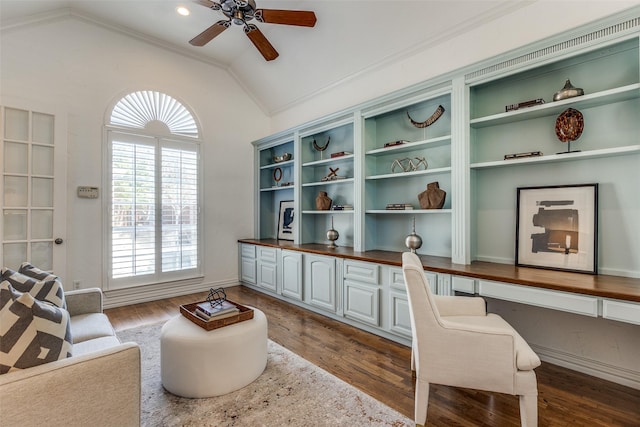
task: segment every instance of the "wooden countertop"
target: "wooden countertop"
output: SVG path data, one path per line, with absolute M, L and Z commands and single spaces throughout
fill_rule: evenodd
M 425 269 L 430 271 L 522 285 L 561 291 L 636 302 L 640 302 L 640 279 L 607 275 L 595 275 L 540 269 L 503 264 L 475 261 L 468 265 L 452 263 L 450 258 L 423 255 L 419 255 Z M 272 239 L 240 239 L 239 242 L 263 246 L 273 247 L 297 251 L 389 265 L 401 267 L 402 263 L 402 252 L 384 251 L 377 250 L 362 252 L 357 252 L 349 247 L 340 247 L 333 249 L 321 244 L 310 244 L 296 245 L 291 242 Z

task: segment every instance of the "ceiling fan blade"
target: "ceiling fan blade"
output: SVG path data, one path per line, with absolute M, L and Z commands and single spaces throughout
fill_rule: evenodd
M 300 11 L 288 10 L 266 9 L 256 9 L 254 16 L 256 20 L 266 23 L 292 25 L 310 27 L 314 27 L 316 23 L 316 17 L 314 11 Z
M 248 24 L 243 28 L 248 37 L 263 56 L 265 60 L 270 61 L 276 59 L 279 55 L 275 49 L 266 38 L 262 32 L 254 24 Z
M 220 34 L 225 30 L 231 25 L 230 21 L 220 20 L 192 39 L 188 42 L 194 46 L 203 46 Z
M 195 0 L 195 2 L 200 4 L 206 7 L 210 8 L 214 7 L 214 2 L 210 0 Z

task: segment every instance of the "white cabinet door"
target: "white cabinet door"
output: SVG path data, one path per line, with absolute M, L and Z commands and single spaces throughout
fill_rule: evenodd
M 247 258 L 243 257 L 241 260 L 241 281 L 248 284 L 256 284 L 256 260 L 253 258 Z
M 324 309 L 333 312 L 337 312 L 336 285 L 336 260 L 332 257 L 313 255 L 307 255 L 304 262 L 305 292 L 305 302 L 316 307 Z
M 344 316 L 375 326 L 379 326 L 380 313 L 379 304 L 379 300 L 380 290 L 378 285 L 374 285 L 356 282 L 349 280 L 344 280 Z
M 303 254 L 299 252 L 284 250 L 282 252 L 282 295 L 291 298 L 302 301 L 303 297 L 302 258 L 303 260 Z
M 260 246 L 256 248 L 258 253 L 257 268 L 257 285 L 262 288 L 275 292 L 277 291 L 277 262 L 279 249 L 270 247 L 264 247 Z
M 401 292 L 392 290 L 389 294 L 389 315 L 390 323 L 389 327 L 390 331 L 409 338 L 412 338 L 412 333 L 409 304 L 406 292 Z

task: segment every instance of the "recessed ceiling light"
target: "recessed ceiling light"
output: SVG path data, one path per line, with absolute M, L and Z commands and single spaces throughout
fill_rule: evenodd
M 183 16 L 187 16 L 190 15 L 190 10 L 183 6 L 180 6 L 176 8 L 177 13 Z

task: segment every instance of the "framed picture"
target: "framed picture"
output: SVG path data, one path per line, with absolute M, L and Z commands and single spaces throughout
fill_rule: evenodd
M 597 214 L 598 184 L 584 184 L 541 187 L 517 188 L 516 253 L 516 265 L 523 266 L 597 274 Z
M 294 201 L 281 201 L 280 206 L 278 222 L 278 234 L 277 238 L 280 240 L 294 240 L 295 223 L 294 206 Z

